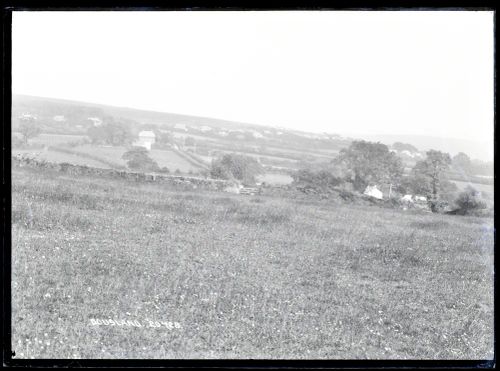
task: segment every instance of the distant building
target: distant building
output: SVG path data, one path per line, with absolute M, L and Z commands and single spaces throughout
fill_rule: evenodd
M 403 150 L 402 152 L 401 150 L 401 153 L 413 158 L 414 157 L 413 153 L 407 150 Z
M 88 117 L 87 119 L 92 122 L 95 127 L 97 127 L 101 125 L 103 124 L 101 123 L 103 123 L 101 119 L 97 117 Z
M 188 127 L 187 129 L 186 125 L 182 124 L 175 124 L 174 127 L 174 129 L 186 131 L 188 131 Z
M 229 133 L 226 131 L 220 131 L 219 130 L 218 135 L 224 137 L 228 136 Z
M 253 131 L 252 134 L 254 138 L 262 138 L 264 137 L 261 133 L 257 131 Z
M 138 135 L 138 140 L 133 144 L 136 146 L 140 146 L 146 148 L 147 150 L 151 150 L 151 147 L 155 142 L 156 137 L 154 132 L 152 131 L 140 131 Z
M 37 118 L 36 116 L 28 113 L 24 113 L 19 116 L 19 119 L 24 120 L 36 120 Z
M 383 199 L 383 193 L 378 189 L 376 185 L 372 186 L 367 186 L 363 194 L 377 199 Z
M 57 115 L 53 117 L 53 120 L 57 122 L 62 122 L 66 121 L 65 117 L 62 115 Z

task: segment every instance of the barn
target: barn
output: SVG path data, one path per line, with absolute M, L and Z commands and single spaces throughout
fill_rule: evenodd
M 368 185 L 370 186 L 367 186 L 363 194 L 377 199 L 383 199 L 383 195 L 382 191 L 380 191 L 376 185 L 372 186 Z

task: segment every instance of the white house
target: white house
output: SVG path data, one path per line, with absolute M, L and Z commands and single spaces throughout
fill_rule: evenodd
M 401 199 L 402 202 L 411 203 L 413 203 L 414 202 L 413 197 L 412 195 L 408 194 L 404 196 Z
M 19 118 L 23 120 L 36 120 L 37 118 L 36 116 L 28 113 L 24 113 L 20 115 Z
M 367 186 L 363 194 L 377 199 L 383 199 L 383 193 L 378 189 L 376 185 L 374 186 Z
M 87 119 L 92 122 L 95 127 L 97 127 L 101 125 L 102 125 L 102 120 L 100 118 L 96 117 L 88 117 Z
M 53 120 L 57 122 L 62 122 L 66 121 L 65 117 L 62 115 L 57 115 L 53 117 Z
M 257 131 L 253 131 L 252 134 L 254 138 L 262 138 L 264 137 L 261 133 Z
M 151 146 L 155 143 L 155 139 L 156 137 L 154 132 L 152 131 L 140 131 L 138 135 L 138 140 L 133 144 L 136 146 L 140 146 L 146 148 L 147 150 L 151 150 Z

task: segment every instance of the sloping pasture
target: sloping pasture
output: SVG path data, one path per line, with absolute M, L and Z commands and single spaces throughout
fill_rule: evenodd
M 13 348 L 18 358 L 107 358 L 126 357 L 145 358 L 238 358 L 461 359 L 477 359 L 493 357 L 493 233 L 491 220 L 367 207 L 342 206 L 319 202 L 297 202 L 293 200 L 233 195 L 211 192 L 183 192 L 153 184 L 70 176 L 25 169 L 13 169 L 12 200 L 12 282 Z M 123 325 L 125 319 L 141 326 Z

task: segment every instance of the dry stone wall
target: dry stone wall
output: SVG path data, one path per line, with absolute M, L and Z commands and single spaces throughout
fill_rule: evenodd
M 121 170 L 98 168 L 81 165 L 77 165 L 66 163 L 54 163 L 36 159 L 21 155 L 16 155 L 12 157 L 12 167 L 26 167 L 51 170 L 73 175 L 86 175 L 102 177 L 107 177 L 119 179 L 124 179 L 142 182 L 156 182 L 178 186 L 182 186 L 189 189 L 202 189 L 219 191 L 223 191 L 233 183 L 223 180 L 178 176 L 153 173 L 147 173 L 133 172 L 126 170 Z

